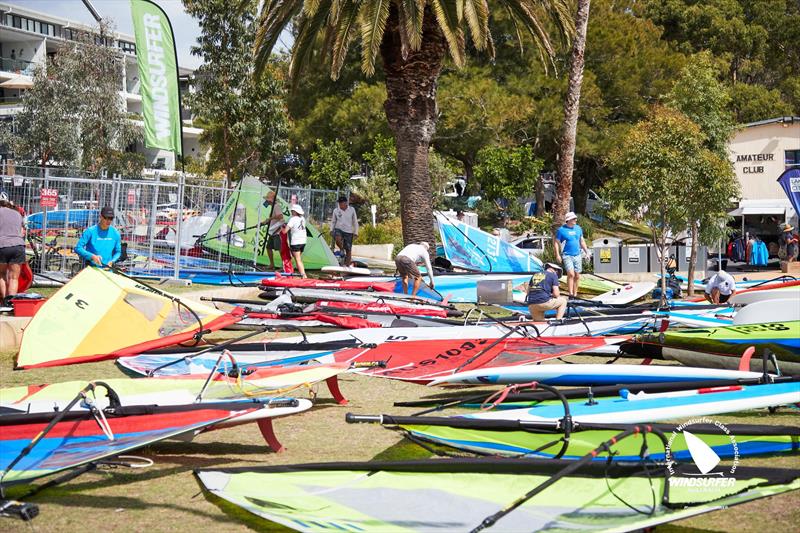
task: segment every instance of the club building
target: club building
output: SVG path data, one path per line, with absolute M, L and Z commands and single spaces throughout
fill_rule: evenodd
M 48 57 L 54 56 L 67 42 L 79 40 L 81 34 L 92 33 L 97 29 L 87 25 L 21 7 L 0 2 L 0 120 L 11 121 L 22 108 L 22 97 L 26 89 L 31 87 L 35 67 L 46 63 Z M 136 57 L 135 37 L 130 35 L 115 32 L 105 38 L 105 45 L 117 48 L 124 59 L 119 85 L 120 95 L 128 113 L 142 121 L 142 102 Z M 173 170 L 175 166 L 174 154 L 167 151 L 145 148 L 140 140 L 131 150 L 144 154 L 146 168 Z M 203 130 L 193 127 L 189 111 L 182 108 L 183 130 L 183 150 L 185 156 L 200 156 L 199 137 Z M 181 93 L 188 91 L 188 79 L 193 73 L 191 69 L 179 68 Z M 5 161 L 8 154 L 0 154 Z
M 743 125 L 737 132 L 729 145 L 730 152 L 736 175 L 741 187 L 741 199 L 737 208 L 729 213 L 736 218 L 736 225 L 746 232 L 754 233 L 767 241 L 779 233 L 778 224 L 786 222 L 798 227 L 798 214 L 794 212 L 789 200 L 777 181 L 778 177 L 786 170 L 792 168 L 800 168 L 800 116 L 783 116 Z

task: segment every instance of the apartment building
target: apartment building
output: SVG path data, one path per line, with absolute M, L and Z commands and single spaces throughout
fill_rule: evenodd
M 22 108 L 21 98 L 32 83 L 32 77 L 35 66 L 46 62 L 47 58 L 57 53 L 66 43 L 80 39 L 81 34 L 94 33 L 95 28 L 84 24 L 21 7 L 0 2 L 0 120 L 11 120 Z M 119 88 L 128 113 L 141 116 L 142 103 L 136 58 L 136 49 L 134 36 L 117 32 L 104 37 L 104 45 L 118 48 L 124 59 Z M 192 126 L 191 114 L 184 107 L 182 111 L 183 127 L 183 146 L 184 156 L 201 157 L 199 139 L 202 130 Z M 143 142 L 137 142 L 136 151 L 144 154 L 147 168 L 173 170 L 176 166 L 174 153 L 144 147 Z M 192 69 L 179 68 L 181 94 L 188 91 L 188 79 L 193 73 Z M 100 36 L 95 34 L 95 39 L 99 42 Z

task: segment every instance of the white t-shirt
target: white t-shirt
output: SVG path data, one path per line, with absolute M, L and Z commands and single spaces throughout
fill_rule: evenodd
M 307 243 L 306 223 L 304 217 L 292 216 L 287 223 L 287 227 L 289 231 L 289 245 L 302 245 Z
M 710 279 L 706 285 L 705 292 L 709 294 L 716 288 L 719 289 L 720 294 L 725 295 L 730 295 L 736 288 L 736 284 L 734 278 L 725 271 L 721 270 Z
M 427 270 L 427 274 L 433 279 L 433 271 L 428 251 L 420 244 L 410 244 L 402 249 L 397 255 L 406 257 L 412 260 L 415 264 L 424 263 Z

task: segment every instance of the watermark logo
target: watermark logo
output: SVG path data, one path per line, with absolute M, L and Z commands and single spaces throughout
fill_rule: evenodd
M 733 487 L 736 482 L 734 475 L 739 463 L 739 452 L 736 440 L 727 427 L 718 421 L 703 417 L 690 420 L 676 427 L 669 437 L 665 453 L 665 457 L 671 487 L 685 487 L 693 491 L 712 491 L 720 489 Z M 717 452 L 702 439 L 689 430 L 692 426 L 712 425 L 718 428 L 726 437 L 732 450 L 733 462 L 730 468 L 717 469 L 721 460 Z M 677 451 L 673 454 L 675 440 L 679 435 L 683 436 L 689 455 L 698 472 L 682 472 L 680 476 L 675 473 L 675 456 L 679 455 Z

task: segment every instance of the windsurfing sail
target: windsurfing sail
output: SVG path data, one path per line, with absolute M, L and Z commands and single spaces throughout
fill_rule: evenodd
M 448 218 L 436 212 L 436 218 L 446 258 L 455 266 L 469 270 L 485 272 L 539 272 L 543 270 L 541 261 L 524 250 L 518 248 L 496 236 L 491 235 L 479 229 Z
M 797 215 L 800 216 L 800 169 L 796 168 L 785 170 L 777 180 L 780 185 L 789 199 Z
M 200 303 L 186 301 L 123 276 L 104 269 L 90 267 L 84 269 L 50 298 L 39 310 L 24 332 L 16 366 L 23 369 L 88 362 L 135 354 L 192 340 L 199 333 L 217 330 L 235 323 L 240 317 Z
M 265 266 L 282 266 L 280 254 L 274 252 L 274 265 L 269 265 L 268 247 L 269 243 L 269 225 L 268 220 L 272 208 L 264 205 L 265 197 L 271 188 L 253 176 L 246 176 L 241 180 L 237 189 L 229 197 L 224 207 L 211 225 L 206 236 L 202 241 L 202 246 L 209 251 L 223 254 L 238 260 Z M 316 227 L 306 220 L 308 239 L 302 257 L 306 269 L 316 270 L 326 266 L 338 264 L 336 258 Z M 288 218 L 288 204 L 278 196 L 276 207 Z
M 694 485 L 670 481 L 665 465 L 620 464 L 606 465 L 595 461 L 576 466 L 574 461 L 525 459 L 477 459 L 394 462 L 337 463 L 238 468 L 195 471 L 201 485 L 211 493 L 269 521 L 303 532 L 358 531 L 402 532 L 415 531 L 479 531 L 489 517 L 495 517 L 497 526 L 487 531 L 627 531 L 638 530 L 782 493 L 800 489 L 800 470 L 739 467 L 729 483 L 711 484 L 709 490 L 698 491 Z M 686 465 L 676 465 L 675 472 L 685 478 Z M 503 509 L 513 511 L 500 517 L 496 513 Z

